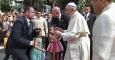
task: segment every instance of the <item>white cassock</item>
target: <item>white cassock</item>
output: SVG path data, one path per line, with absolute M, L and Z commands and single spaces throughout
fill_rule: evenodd
M 93 60 L 115 60 L 115 3 L 111 3 L 111 4 L 104 8 L 102 12 L 95 22 L 94 24 L 93 33 L 93 44 L 94 42 L 93 47 Z
M 89 59 L 90 51 L 90 41 L 88 35 L 89 33 L 90 35 L 89 30 L 87 24 L 83 16 L 77 11 L 72 15 L 74 16 L 71 16 L 71 17 L 68 28 L 65 32 L 64 30 L 64 33 L 61 34 L 63 38 L 63 40 L 67 41 L 69 40 L 69 37 L 72 36 L 77 36 L 75 37 L 79 36 L 80 35 L 75 35 L 79 32 L 87 32 L 86 36 L 84 37 L 82 37 L 78 39 L 76 38 L 76 40 L 74 42 L 70 43 L 68 42 L 67 47 L 66 53 L 64 59 L 65 60 L 88 60 Z

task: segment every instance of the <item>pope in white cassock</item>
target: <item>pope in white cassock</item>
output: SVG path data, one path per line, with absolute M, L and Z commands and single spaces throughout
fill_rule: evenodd
M 93 60 L 115 60 L 115 3 L 112 3 L 112 0 L 92 0 L 93 5 L 97 14 L 99 14 L 99 15 L 94 24 L 93 31 Z
M 66 13 L 70 16 L 70 20 L 69 25 L 67 30 L 62 33 L 63 32 L 58 31 L 54 32 L 57 33 L 59 36 L 59 34 L 64 38 L 62 39 L 68 42 L 67 47 L 66 53 L 64 59 L 65 60 L 89 60 L 90 54 L 90 41 L 88 35 L 89 34 L 90 34 L 87 24 L 83 16 L 77 11 L 76 10 L 77 7 L 75 3 L 71 2 L 69 3 L 68 3 L 65 9 L 66 9 Z

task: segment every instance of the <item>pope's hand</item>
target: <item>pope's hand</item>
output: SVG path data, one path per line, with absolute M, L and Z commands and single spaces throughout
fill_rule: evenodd
M 57 30 L 54 32 L 57 36 L 61 36 L 61 34 L 62 32 Z
M 69 42 L 67 43 L 72 43 L 76 41 L 74 40 L 78 39 L 74 36 L 70 36 L 67 41 Z
M 56 27 L 56 30 L 63 32 L 64 32 L 64 30 L 60 28 Z

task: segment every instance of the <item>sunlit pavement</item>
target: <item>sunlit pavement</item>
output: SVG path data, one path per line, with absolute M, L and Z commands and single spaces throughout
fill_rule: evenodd
M 4 56 L 5 56 L 4 51 L 6 49 L 1 48 L 0 51 L 0 60 L 3 60 Z M 47 52 L 46 55 L 46 59 L 44 60 L 50 60 L 49 57 L 50 56 Z M 9 59 L 10 60 L 12 60 L 11 55 Z

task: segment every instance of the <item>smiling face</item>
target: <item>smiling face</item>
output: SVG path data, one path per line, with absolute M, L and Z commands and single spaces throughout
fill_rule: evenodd
M 58 7 L 54 7 L 52 10 L 52 16 L 55 17 L 59 17 L 61 13 L 60 10 L 60 8 Z

